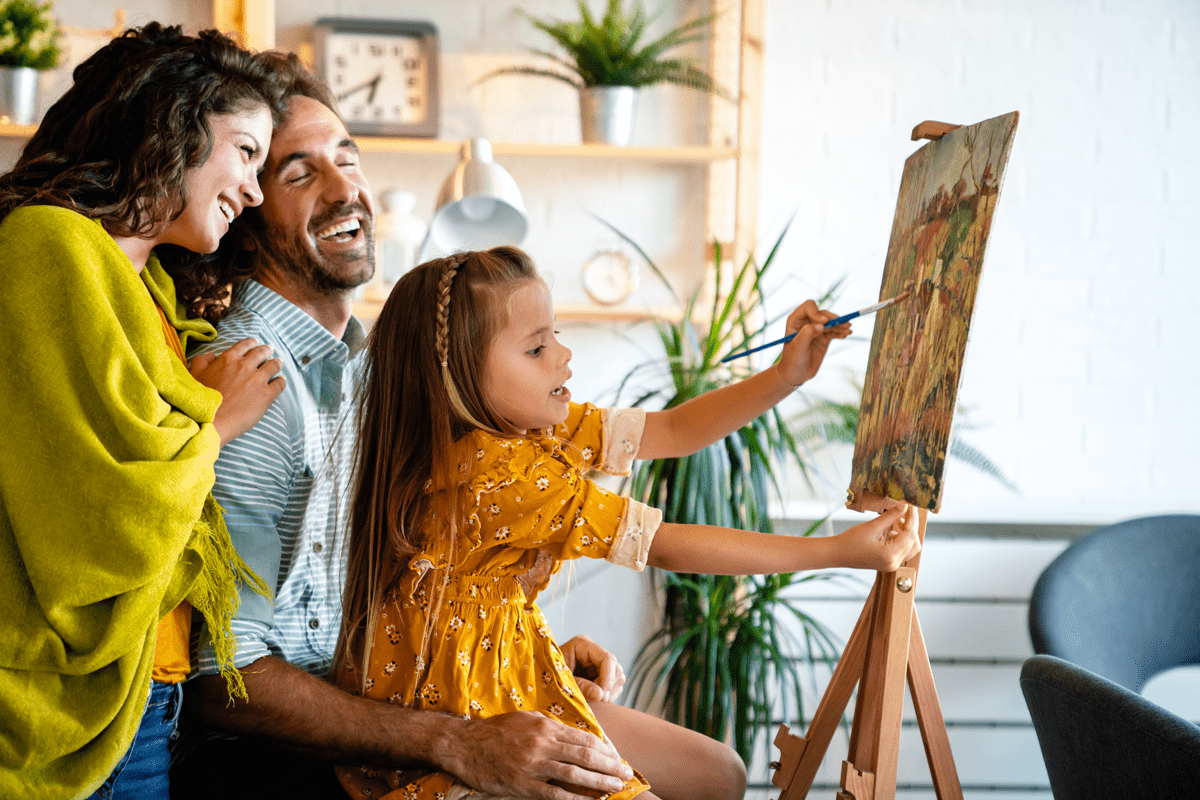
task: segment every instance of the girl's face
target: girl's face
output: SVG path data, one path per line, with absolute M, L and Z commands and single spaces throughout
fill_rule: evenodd
M 555 338 L 554 312 L 549 289 L 541 278 L 519 282 L 505 297 L 500 293 L 498 313 L 505 313 L 506 323 L 493 340 L 487 354 L 483 384 L 484 396 L 489 405 L 521 432 L 558 425 L 566 419 L 571 394 L 564 384 L 572 375 L 568 366 L 572 352 Z
M 272 121 L 267 106 L 257 105 L 247 110 L 211 116 L 208 122 L 212 132 L 212 149 L 206 161 L 185 173 L 186 202 L 183 213 L 168 224 L 159 237 L 157 242 L 177 245 L 198 253 L 213 253 L 230 224 L 246 206 L 258 206 L 263 200 L 256 173 L 262 168 L 271 139 Z

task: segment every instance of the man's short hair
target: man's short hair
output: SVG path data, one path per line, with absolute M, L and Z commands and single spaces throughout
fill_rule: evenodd
M 277 81 L 281 87 L 285 98 L 304 96 L 321 102 L 341 118 L 336 98 L 326 83 L 308 70 L 294 53 L 284 53 L 276 51 L 268 51 L 258 54 L 260 58 L 274 74 Z

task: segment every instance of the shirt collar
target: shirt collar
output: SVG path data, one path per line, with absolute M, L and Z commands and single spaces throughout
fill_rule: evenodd
M 271 321 L 283 345 L 294 362 L 303 368 L 319 361 L 344 348 L 348 358 L 353 358 L 363 347 L 365 340 L 365 331 L 361 323 L 353 316 L 349 319 L 344 335 L 340 340 L 307 313 L 287 299 L 253 279 L 247 279 L 238 285 L 233 291 L 233 301 Z

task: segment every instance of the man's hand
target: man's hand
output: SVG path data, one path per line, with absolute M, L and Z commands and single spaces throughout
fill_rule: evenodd
M 534 712 L 518 711 L 485 719 L 461 721 L 461 727 L 449 726 L 434 752 L 438 754 L 437 765 L 453 774 L 471 787 L 494 794 L 539 800 L 587 800 L 587 796 L 577 794 L 557 784 L 567 784 L 604 793 L 617 792 L 625 781 L 633 777 L 633 771 L 624 764 L 611 744 L 586 731 L 571 727 Z
M 569 640 L 560 647 L 567 665 L 572 671 L 579 687 L 588 701 L 614 702 L 625 684 L 625 675 L 621 666 L 615 656 L 586 636 L 579 635 Z

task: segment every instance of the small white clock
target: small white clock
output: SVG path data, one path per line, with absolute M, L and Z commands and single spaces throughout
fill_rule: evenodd
M 605 250 L 595 253 L 582 267 L 582 280 L 585 291 L 594 302 L 604 305 L 611 305 L 619 303 L 626 299 L 639 286 L 639 274 L 637 266 L 626 253 L 618 250 Z
M 318 74 L 326 80 L 338 101 L 340 111 L 351 133 L 388 136 L 437 137 L 439 120 L 438 37 L 436 28 L 428 22 L 375 19 L 321 18 L 314 24 L 314 52 Z

